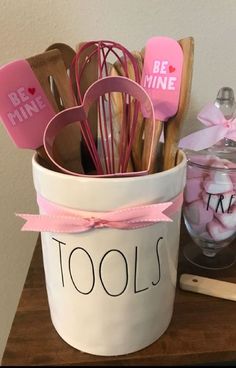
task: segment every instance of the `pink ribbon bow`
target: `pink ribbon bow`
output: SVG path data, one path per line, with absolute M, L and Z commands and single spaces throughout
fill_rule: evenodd
M 161 221 L 171 222 L 172 220 L 168 216 L 172 215 L 181 208 L 183 200 L 183 193 L 180 193 L 173 201 L 169 202 L 152 204 L 126 208 L 108 212 L 87 212 L 66 208 L 53 203 L 38 195 L 37 198 L 38 204 L 43 214 L 38 215 L 26 214 L 15 214 L 26 220 L 26 222 L 21 230 L 28 231 L 55 232 L 56 233 L 79 233 L 95 228 L 135 229 L 148 226 L 149 226 Z
M 203 108 L 198 115 L 198 118 L 207 128 L 193 133 L 181 139 L 179 143 L 179 147 L 186 149 L 192 149 L 198 151 L 210 147 L 220 141 L 221 139 L 226 138 L 236 141 L 236 119 L 226 120 L 223 114 L 215 105 L 210 103 Z

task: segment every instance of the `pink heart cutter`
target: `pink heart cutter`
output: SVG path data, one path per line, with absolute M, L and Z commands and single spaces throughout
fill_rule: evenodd
M 151 117 L 152 121 L 152 131 L 150 141 L 150 153 L 152 150 L 154 135 L 154 131 L 155 121 L 153 104 L 145 89 L 137 83 L 128 78 L 119 76 L 109 76 L 96 81 L 89 87 L 84 96 L 83 103 L 79 106 L 66 109 L 60 112 L 53 117 L 48 124 L 45 130 L 43 140 L 44 147 L 47 154 L 50 159 L 59 169 L 61 171 L 68 174 L 78 176 L 84 176 L 89 177 L 86 175 L 71 171 L 61 166 L 57 161 L 53 154 L 53 145 L 56 137 L 61 130 L 68 125 L 74 122 L 78 122 L 82 125 L 87 118 L 90 107 L 94 101 L 95 101 L 101 96 L 110 92 L 121 92 L 129 94 L 136 98 L 145 109 Z M 116 173 L 112 174 L 94 175 L 88 175 L 91 177 L 117 177 L 138 176 L 147 174 L 150 166 L 150 157 L 148 163 L 146 170 L 135 172 Z
M 29 63 L 25 60 L 17 60 L 0 67 L 0 113 L 1 119 L 10 137 L 19 148 L 23 148 L 36 149 L 42 146 L 43 142 L 43 134 L 46 126 L 55 113 L 46 96 L 38 80 L 32 70 Z
M 145 48 L 145 53 L 141 84 L 149 95 L 154 105 L 155 116 L 156 120 L 163 121 L 167 121 L 171 116 L 175 115 L 178 109 L 180 91 L 183 59 L 183 52 L 181 47 L 177 41 L 168 37 L 152 37 L 147 42 Z M 149 118 L 148 113 L 142 105 L 142 110 L 144 117 Z

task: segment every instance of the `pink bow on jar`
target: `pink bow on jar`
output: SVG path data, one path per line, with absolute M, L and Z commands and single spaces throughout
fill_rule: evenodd
M 189 135 L 185 137 L 180 140 L 179 147 L 185 149 L 191 149 L 197 151 L 207 148 L 212 146 L 221 140 L 221 139 L 226 138 L 236 141 L 236 117 L 229 120 L 225 119 L 223 114 L 213 103 L 209 103 L 201 110 L 197 117 L 207 128 L 200 130 Z

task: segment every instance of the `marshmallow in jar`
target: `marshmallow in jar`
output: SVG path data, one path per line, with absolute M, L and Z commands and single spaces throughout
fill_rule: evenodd
M 188 154 L 187 180 L 184 195 L 184 214 L 185 222 L 190 233 L 194 238 L 198 238 L 207 242 L 211 242 L 221 247 L 228 244 L 229 240 L 233 239 L 236 234 L 236 163 L 229 159 L 229 155 L 223 155 L 210 154 L 208 150 L 208 154 L 200 153 Z M 234 149 L 234 156 L 236 156 L 236 152 Z

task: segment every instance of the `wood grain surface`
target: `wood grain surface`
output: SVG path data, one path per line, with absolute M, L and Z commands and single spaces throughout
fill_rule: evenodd
M 81 352 L 71 347 L 58 335 L 53 326 L 50 317 L 45 286 L 40 239 L 37 243 L 26 281 L 12 327 L 1 365 L 27 365 L 138 365 L 188 365 L 232 362 L 236 362 L 236 306 L 235 302 L 180 290 L 178 282 L 177 286 L 173 317 L 167 330 L 157 341 L 148 347 L 135 353 L 116 357 L 106 357 L 96 356 Z M 178 273 L 178 279 L 182 272 L 215 278 L 236 283 L 236 266 L 220 271 L 205 271 L 193 266 L 182 257 L 182 248 L 189 238 L 182 223 Z M 236 249 L 236 242 L 231 246 Z

